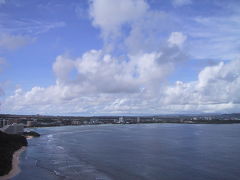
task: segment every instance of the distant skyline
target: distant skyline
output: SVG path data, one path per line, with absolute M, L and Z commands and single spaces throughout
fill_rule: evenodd
M 0 113 L 23 114 L 70 115 L 143 114 L 170 114 L 229 113 L 240 112 L 240 0 L 113 0 L 70 0 L 66 1 L 52 0 L 0 0 Z

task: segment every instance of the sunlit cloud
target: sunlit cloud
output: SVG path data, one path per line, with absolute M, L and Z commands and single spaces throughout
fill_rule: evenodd
M 239 93 L 240 89 L 240 65 L 238 48 L 239 30 L 239 13 L 235 11 L 226 17 L 215 15 L 196 15 L 190 16 L 182 14 L 178 16 L 177 12 L 186 6 L 190 8 L 195 8 L 195 1 L 185 0 L 174 0 L 169 3 L 171 10 L 153 8 L 150 2 L 143 0 L 124 0 L 120 1 L 110 0 L 91 0 L 88 5 L 88 9 L 72 8 L 78 24 L 83 21 L 90 21 L 87 25 L 91 26 L 92 30 L 97 33 L 102 46 L 98 48 L 86 48 L 74 54 L 62 52 L 53 57 L 52 68 L 55 82 L 44 86 L 38 83 L 27 90 L 23 87 L 16 88 L 14 92 L 3 99 L 2 104 L 2 111 L 13 113 L 70 114 L 74 113 L 91 114 L 122 114 L 126 113 L 133 114 L 186 113 L 193 113 L 238 112 L 240 100 Z M 7 33 L 0 35 L 0 48 L 15 49 L 22 46 L 26 46 L 32 41 L 31 37 L 38 37 L 42 34 L 49 33 L 56 28 L 66 28 L 73 22 L 55 21 L 29 20 L 25 21 L 19 20 L 14 29 L 11 23 L 4 26 Z M 188 76 L 194 76 L 189 80 L 184 80 L 183 76 L 174 77 L 174 81 L 170 79 L 177 68 L 187 62 L 207 61 L 214 60 L 214 64 L 206 64 L 193 73 L 192 72 L 195 67 L 187 66 L 183 69 Z M 90 43 L 93 47 L 95 43 L 80 39 L 75 47 L 81 46 Z M 88 11 L 88 18 L 81 19 L 77 14 Z M 61 32 L 68 38 L 73 34 L 66 32 Z M 26 32 L 26 34 L 13 34 L 17 32 Z M 92 36 L 88 34 L 88 39 Z

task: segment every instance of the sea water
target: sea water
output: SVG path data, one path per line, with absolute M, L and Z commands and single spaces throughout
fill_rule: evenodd
M 39 128 L 33 129 L 41 134 L 41 138 L 34 138 L 29 140 L 29 145 L 26 151 L 21 154 L 20 162 L 21 173 L 12 179 L 17 180 L 53 180 L 57 179 L 96 180 L 164 180 L 240 180 L 240 124 L 137 124 L 132 125 L 95 125 L 73 126 L 59 127 Z

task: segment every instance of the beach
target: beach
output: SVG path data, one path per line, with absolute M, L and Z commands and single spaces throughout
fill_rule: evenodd
M 27 148 L 24 146 L 18 150 L 14 152 L 12 162 L 12 167 L 11 171 L 7 174 L 3 176 L 0 176 L 0 180 L 6 180 L 10 179 L 15 176 L 20 172 L 19 163 L 19 158 L 20 154 Z

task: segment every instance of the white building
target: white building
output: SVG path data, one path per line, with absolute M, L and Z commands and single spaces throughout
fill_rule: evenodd
M 35 125 L 35 122 L 33 121 L 27 121 L 27 127 L 31 127 Z
M 81 122 L 77 120 L 73 120 L 75 121 L 72 121 L 72 125 L 80 125 L 81 123 Z
M 124 122 L 124 117 L 119 117 L 119 119 L 118 123 L 124 123 L 125 121 Z
M 22 124 L 17 124 L 15 123 L 11 125 L 7 125 L 2 128 L 1 127 L 1 131 L 2 131 L 9 134 L 22 134 L 24 131 L 24 125 Z
M 3 127 L 7 125 L 9 125 L 9 121 L 4 119 L 0 120 L 0 128 Z
M 140 123 L 140 117 L 137 117 L 137 123 Z

